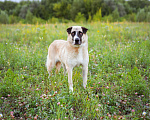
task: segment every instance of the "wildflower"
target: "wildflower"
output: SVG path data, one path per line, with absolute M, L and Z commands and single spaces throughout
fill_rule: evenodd
M 13 115 L 13 111 L 11 111 L 10 114 Z
M 9 97 L 10 97 L 9 93 L 8 96 Z
M 144 112 L 141 114 L 145 116 L 146 114 L 146 112 Z
M 3 117 L 2 113 L 0 113 L 0 118 Z
M 149 106 L 149 103 L 147 103 L 146 106 Z
M 98 97 L 98 95 L 95 96 Z
M 100 117 L 101 120 L 105 117 Z
M 135 95 L 139 94 L 137 93 L 136 91 Z
M 52 94 L 48 95 L 50 97 L 53 95 L 50 95 Z
M 37 116 L 36 117 L 35 115 L 34 120 L 37 120 Z
M 71 108 L 71 111 L 73 111 L 73 108 Z
M 40 31 L 40 28 L 37 28 L 37 31 Z
M 101 105 L 102 104 L 98 104 L 99 108 Z
M 99 30 L 96 31 L 99 32 Z
M 60 102 L 58 102 L 57 105 L 60 105 Z
M 108 89 L 109 89 L 109 86 L 105 87 Z
M 133 109 L 130 111 L 135 112 L 135 110 Z
M 41 96 L 45 98 L 46 96 L 46 94 L 44 94 Z
M 14 117 L 13 113 L 15 112 L 11 111 L 10 114 L 10 115 L 13 119 Z
M 38 91 L 39 89 L 40 88 L 35 89 Z
M 111 118 L 111 115 L 109 113 L 108 116 L 109 117 Z
M 97 111 L 99 111 L 98 107 L 96 110 Z

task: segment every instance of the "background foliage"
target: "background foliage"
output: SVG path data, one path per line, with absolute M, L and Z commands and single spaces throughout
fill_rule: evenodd
M 5 20 L 0 19 L 0 23 L 5 23 L 3 24 L 10 23 L 15 23 L 19 21 L 22 23 L 31 23 L 35 24 L 35 20 L 31 20 L 36 19 L 38 23 L 43 23 L 43 21 L 48 22 L 56 23 L 57 22 L 68 22 L 75 21 L 79 22 L 79 19 L 82 19 L 81 22 L 100 21 L 108 21 L 112 22 L 119 21 L 127 21 L 136 22 L 134 21 L 141 22 L 149 22 L 150 14 L 149 15 L 150 9 L 150 1 L 148 0 L 116 0 L 118 1 L 112 0 L 43 0 L 39 1 L 22 1 L 18 3 L 9 1 L 0 2 L 0 10 L 4 12 L 0 12 L 0 15 L 4 17 Z M 6 16 L 10 16 L 9 17 L 9 22 L 4 22 L 8 21 Z M 32 14 L 29 14 L 29 10 L 30 12 Z M 26 19 L 26 18 L 30 18 L 30 19 Z

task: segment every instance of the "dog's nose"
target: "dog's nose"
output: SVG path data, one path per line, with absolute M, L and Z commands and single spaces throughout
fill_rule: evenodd
M 75 41 L 79 41 L 79 38 L 76 38 Z
M 76 38 L 75 41 L 76 46 L 78 44 L 80 44 L 80 42 L 79 38 Z

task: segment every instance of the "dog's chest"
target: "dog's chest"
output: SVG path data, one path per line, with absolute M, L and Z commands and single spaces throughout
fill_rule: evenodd
M 73 65 L 73 66 L 77 66 L 85 64 L 84 63 L 84 55 L 85 57 L 84 52 L 82 49 L 78 49 L 78 51 L 74 51 L 71 55 L 69 61 L 69 63 Z

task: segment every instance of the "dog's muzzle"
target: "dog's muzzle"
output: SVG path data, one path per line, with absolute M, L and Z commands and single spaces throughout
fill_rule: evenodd
M 80 38 L 76 38 L 74 41 L 74 45 L 81 45 L 81 41 Z

